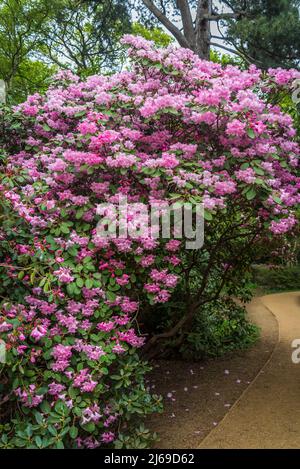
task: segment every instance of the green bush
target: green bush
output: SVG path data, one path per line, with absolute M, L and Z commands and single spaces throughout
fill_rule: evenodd
M 253 279 L 258 288 L 260 288 L 266 292 L 274 292 L 287 291 L 300 290 L 300 266 L 287 267 L 283 266 L 274 267 L 262 266 L 254 266 L 253 269 Z
M 257 326 L 248 322 L 245 309 L 229 299 L 223 300 L 221 299 L 204 306 L 197 315 L 194 322 L 193 332 L 190 332 L 181 348 L 181 353 L 184 358 L 197 359 L 220 356 L 232 351 L 247 348 L 256 342 L 259 336 L 259 330 Z

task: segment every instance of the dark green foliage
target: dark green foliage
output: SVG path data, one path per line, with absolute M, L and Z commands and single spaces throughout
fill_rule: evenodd
M 287 267 L 280 266 L 271 268 L 266 266 L 255 266 L 253 269 L 253 279 L 257 286 L 267 293 L 285 291 L 293 291 L 300 290 L 300 266 Z
M 120 45 L 119 40 L 123 35 L 131 30 L 131 19 L 128 2 L 124 0 L 52 0 L 50 13 L 42 29 L 41 33 L 44 39 L 43 44 L 40 49 L 45 59 L 63 68 L 70 68 L 83 77 L 105 70 L 111 73 L 122 65 L 124 57 L 124 48 Z M 49 0 L 42 0 L 47 4 Z
M 228 28 L 226 35 L 229 39 L 235 45 L 248 56 L 249 60 L 264 68 L 280 66 L 286 68 L 299 66 L 300 48 L 300 30 L 299 7 L 299 0 L 231 0 L 227 2 L 232 7 L 233 11 L 243 11 L 247 14 L 241 15 L 238 19 L 227 21 Z
M 247 321 L 245 308 L 236 304 L 231 299 L 223 300 L 221 299 L 203 306 L 199 311 L 194 320 L 192 331 L 187 335 L 185 343 L 181 347 L 180 352 L 184 358 L 196 360 L 208 357 L 214 357 L 221 356 L 231 351 L 247 348 L 255 343 L 259 336 L 259 329 L 254 325 Z

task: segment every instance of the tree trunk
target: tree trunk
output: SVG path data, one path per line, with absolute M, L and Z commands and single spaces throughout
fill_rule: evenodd
M 212 0 L 199 0 L 198 5 L 195 26 L 195 30 L 196 42 L 194 51 L 199 57 L 203 59 L 210 60 L 210 49 L 211 35 L 210 20 L 207 18 L 212 15 Z
M 167 17 L 165 12 L 163 12 L 158 8 L 153 0 L 142 0 L 143 3 L 150 11 L 169 31 L 175 38 L 181 46 L 192 50 L 202 59 L 210 60 L 211 24 L 211 20 L 218 18 L 218 15 L 212 15 L 212 0 L 198 0 L 197 5 L 196 18 L 193 25 L 193 17 L 191 11 L 191 6 L 188 0 L 176 0 L 176 6 L 180 13 L 183 28 L 183 32 Z

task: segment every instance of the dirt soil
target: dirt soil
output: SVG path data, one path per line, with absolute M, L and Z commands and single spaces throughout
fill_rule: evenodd
M 151 386 L 153 392 L 163 395 L 164 399 L 164 412 L 150 417 L 146 423 L 149 428 L 159 434 L 160 440 L 155 444 L 155 448 L 166 449 L 190 449 L 197 448 L 205 438 L 213 430 L 219 428 L 221 421 L 247 389 L 269 359 L 275 347 L 278 343 L 278 322 L 270 310 L 265 306 L 260 298 L 255 298 L 247 308 L 250 320 L 261 328 L 261 338 L 251 349 L 241 352 L 236 352 L 226 357 L 194 363 L 181 361 L 169 361 L 163 360 L 153 363 L 154 368 L 149 377 L 148 385 Z M 219 435 L 216 440 L 207 441 L 207 447 L 228 447 Z M 238 425 L 234 432 L 239 433 Z M 300 385 L 298 394 L 300 399 Z M 252 407 L 251 412 L 255 412 Z M 298 420 L 300 426 L 300 418 Z

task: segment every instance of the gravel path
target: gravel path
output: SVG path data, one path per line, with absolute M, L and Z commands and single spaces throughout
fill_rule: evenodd
M 217 427 L 208 434 L 201 443 L 200 448 L 263 448 L 300 448 L 300 364 L 294 364 L 291 357 L 293 352 L 292 343 L 295 339 L 300 339 L 300 292 L 291 292 L 264 296 L 252 306 L 263 314 L 266 308 L 273 313 L 279 324 L 279 338 L 272 354 L 265 365 Z M 244 365 L 247 367 L 247 360 Z
M 255 297 L 247 307 L 248 319 L 260 327 L 261 333 L 259 341 L 248 350 L 235 351 L 225 356 L 198 362 L 194 362 L 175 360 L 159 360 L 152 363 L 154 369 L 148 377 L 148 384 L 153 391 L 164 396 L 164 413 L 152 415 L 146 423 L 148 428 L 159 434 L 160 439 L 154 447 L 162 449 L 190 449 L 197 448 L 202 440 L 220 423 L 230 409 L 252 382 L 269 359 L 278 342 L 278 323 L 275 317 L 262 303 L 259 297 Z

